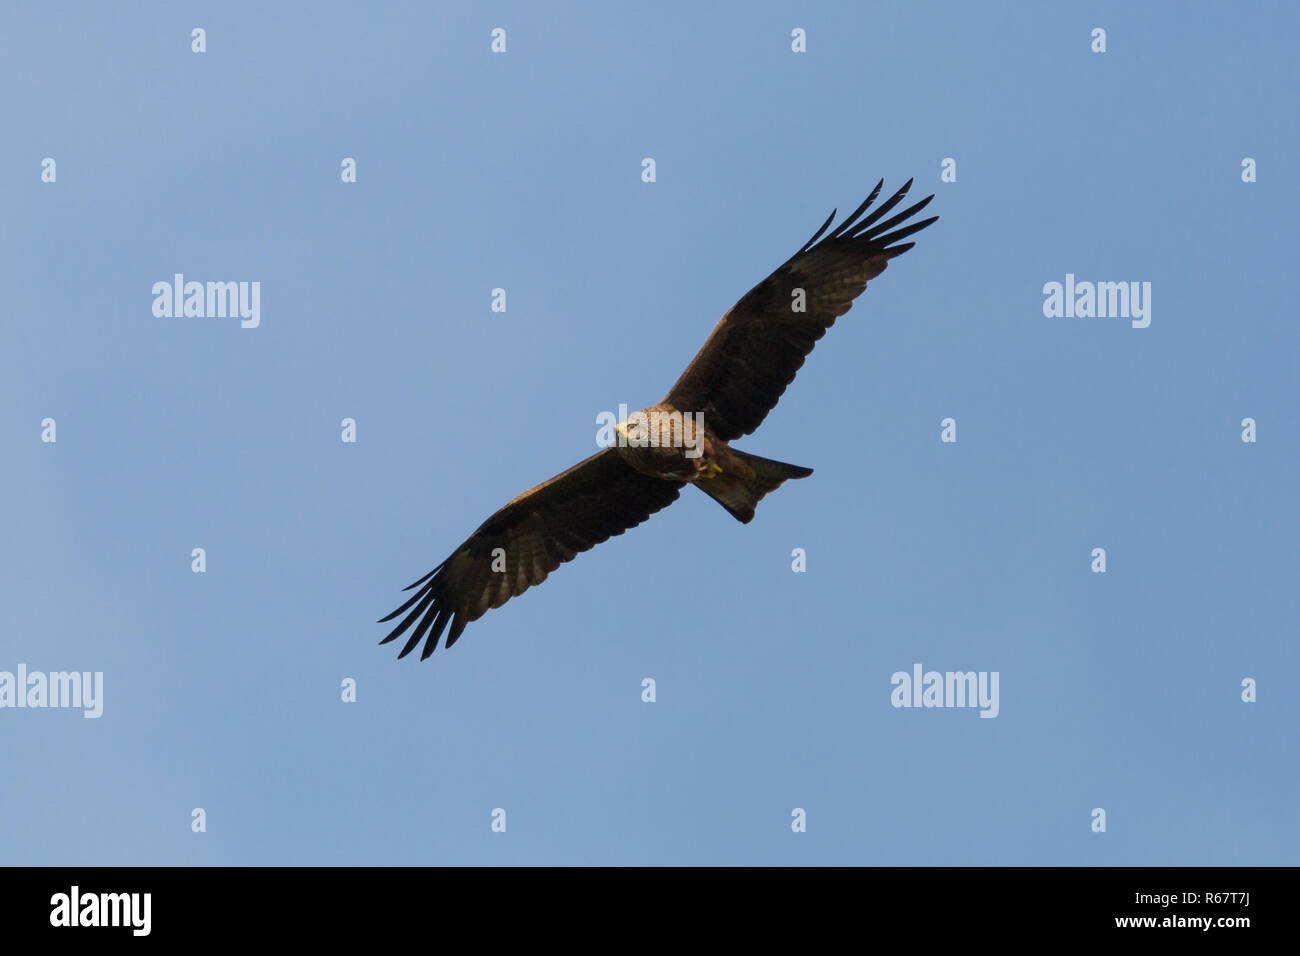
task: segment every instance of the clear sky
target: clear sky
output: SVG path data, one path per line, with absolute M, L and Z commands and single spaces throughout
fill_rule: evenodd
M 23 864 L 1296 864 L 1300 847 L 1297 536 L 1296 97 L 1294 5 L 968 4 L 222 4 L 10 4 L 0 32 L 0 192 L 6 299 L 1 344 L 0 670 L 103 672 L 102 717 L 67 709 L 0 708 L 0 862 Z M 828 214 L 912 177 L 940 217 L 833 328 L 745 450 L 817 469 L 768 497 L 744 526 L 698 491 L 472 625 L 451 651 L 399 661 L 376 620 L 500 504 L 594 451 L 597 413 L 659 400 L 728 307 L 803 243 Z M 998 673 L 999 711 L 891 706 L 892 675 L 922 669 Z M 186 280 L 260 282 L 260 322 L 154 315 L 154 283 Z M 1150 321 L 1044 316 L 1045 284 L 1077 281 L 1150 283 Z M 490 52 L 492 28 L 506 29 L 506 53 Z

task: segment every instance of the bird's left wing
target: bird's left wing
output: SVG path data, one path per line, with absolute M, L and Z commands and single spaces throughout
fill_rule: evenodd
M 399 657 L 407 656 L 427 634 L 421 660 L 432 654 L 445 627 L 451 623 L 445 647 L 453 646 L 467 624 L 542 581 L 563 562 L 640 523 L 675 500 L 683 483 L 651 477 L 635 470 L 611 446 L 515 498 L 489 518 L 441 564 L 405 590 L 418 589 L 412 598 L 380 621 L 385 623 L 405 613 L 405 617 L 381 643 L 392 641 L 415 625 Z
M 775 405 L 818 340 L 865 289 L 869 280 L 883 272 L 889 261 L 915 245 L 902 240 L 933 223 L 938 217 L 901 225 L 931 202 L 933 195 L 888 218 L 883 218 L 907 196 L 912 180 L 868 216 L 864 214 L 880 193 L 883 180 L 856 210 L 823 239 L 835 212 L 797 253 L 744 296 L 716 325 L 709 338 L 664 401 L 684 413 L 703 413 L 705 425 L 713 434 L 729 442 L 755 430 Z

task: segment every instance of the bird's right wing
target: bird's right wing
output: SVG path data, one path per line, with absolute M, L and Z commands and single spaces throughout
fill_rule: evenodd
M 911 180 L 875 210 L 863 216 L 882 190 L 883 180 L 859 207 L 823 239 L 834 218 L 834 211 L 814 236 L 797 253 L 746 294 L 717 324 L 709 338 L 664 401 L 684 413 L 703 413 L 705 425 L 713 435 L 729 442 L 755 430 L 775 405 L 819 339 L 865 289 L 869 280 L 883 272 L 890 260 L 911 248 L 915 243 L 902 241 L 937 220 L 938 216 L 903 225 L 929 203 L 933 195 L 886 219 L 882 218 L 904 200 L 912 184 Z
M 411 598 L 380 622 L 406 615 L 382 643 L 392 641 L 415 625 L 399 657 L 405 657 L 428 634 L 421 660 L 432 654 L 445 627 L 450 623 L 446 647 L 452 646 L 469 623 L 542 581 L 563 562 L 642 522 L 677 499 L 682 483 L 647 476 L 628 465 L 612 446 L 522 494 L 491 516 L 441 564 L 405 590 L 418 589 Z

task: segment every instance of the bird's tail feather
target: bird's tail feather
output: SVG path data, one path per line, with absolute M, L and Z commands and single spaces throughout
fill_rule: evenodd
M 746 524 L 753 519 L 756 506 L 763 497 L 781 485 L 785 480 L 806 477 L 812 474 L 812 469 L 767 459 L 731 448 L 729 458 L 723 465 L 721 471 L 711 477 L 697 479 L 695 483 L 739 521 Z

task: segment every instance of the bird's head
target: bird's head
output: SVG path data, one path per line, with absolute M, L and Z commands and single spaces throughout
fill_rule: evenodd
M 629 418 L 623 420 L 615 425 L 615 431 L 625 439 L 630 440 L 638 440 L 641 436 L 641 429 L 643 425 L 643 421 L 636 416 L 629 416 Z

